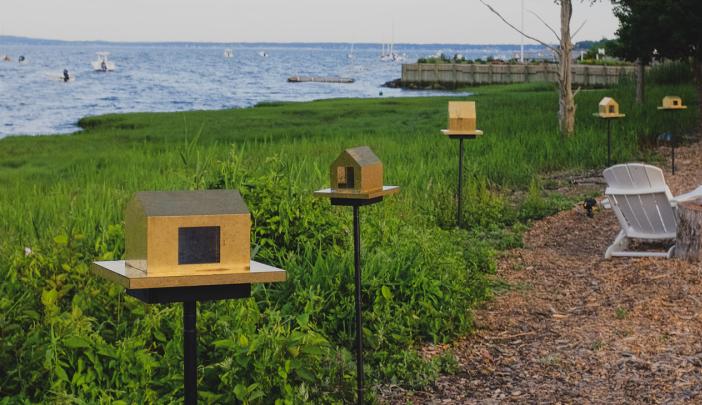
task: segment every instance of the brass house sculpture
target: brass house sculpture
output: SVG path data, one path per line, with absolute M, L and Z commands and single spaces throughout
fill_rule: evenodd
M 285 281 L 285 272 L 250 260 L 250 236 L 251 220 L 247 206 L 237 190 L 209 190 L 205 191 L 137 192 L 127 205 L 125 212 L 125 262 L 96 262 L 94 272 L 131 289 L 209 285 L 238 284 L 265 282 Z
M 599 112 L 594 115 L 603 118 L 620 118 L 625 116 L 625 114 L 621 114 L 619 110 L 619 104 L 613 98 L 609 97 L 604 97 L 599 104 Z
M 662 100 L 662 105 L 657 108 L 660 110 L 683 110 L 688 108 L 683 104 L 681 97 L 675 96 L 665 96 Z
M 399 192 L 399 187 L 383 185 L 383 164 L 368 146 L 362 146 L 344 150 L 330 166 L 330 176 L 331 188 L 317 191 L 314 195 L 333 198 L 352 199 L 371 199 Z
M 476 109 L 476 105 L 474 101 L 449 101 L 448 106 L 448 114 L 449 118 L 448 123 L 448 129 L 442 130 L 445 135 L 472 135 L 476 136 L 484 133 L 477 129 Z

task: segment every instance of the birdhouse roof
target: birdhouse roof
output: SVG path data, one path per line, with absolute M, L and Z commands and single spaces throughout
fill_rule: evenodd
M 613 98 L 609 97 L 604 97 L 600 102 L 599 104 L 602 105 L 607 105 L 618 104 Z
M 350 148 L 345 150 L 340 157 L 347 156 L 359 165 L 364 166 L 378 164 L 383 164 L 380 160 L 369 147 L 365 146 Z
M 449 118 L 476 118 L 475 101 L 449 101 L 448 105 L 449 113 Z
M 153 191 L 139 192 L 134 195 L 133 199 L 139 203 L 146 217 L 147 216 L 183 216 L 206 215 L 248 214 L 249 212 L 245 202 L 237 190 L 205 190 L 201 191 L 175 191 L 169 192 Z

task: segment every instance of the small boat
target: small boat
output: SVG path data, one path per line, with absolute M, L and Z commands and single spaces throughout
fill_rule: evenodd
M 106 72 L 115 70 L 115 64 L 107 59 L 109 52 L 97 52 L 98 60 L 91 62 L 93 69 L 98 72 Z
M 232 58 L 234 55 L 234 53 L 232 49 L 228 48 L 226 49 L 225 49 L 223 54 L 224 58 Z
M 5 62 L 11 62 L 12 60 L 10 56 L 8 55 L 2 55 L 2 57 L 0 59 Z
M 347 54 L 347 58 L 349 59 L 353 59 L 355 58 L 354 51 L 354 44 L 352 44 L 350 50 L 351 51 Z
M 263 51 L 258 52 L 258 54 L 261 58 L 262 57 L 267 58 L 269 56 L 267 52 Z

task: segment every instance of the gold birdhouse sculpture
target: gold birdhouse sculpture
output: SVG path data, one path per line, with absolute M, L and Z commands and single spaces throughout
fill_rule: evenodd
M 473 101 L 450 101 L 448 104 L 448 129 L 442 130 L 445 135 L 471 135 L 476 136 L 484 133 L 476 128 L 476 103 Z
M 330 188 L 316 191 L 314 195 L 333 198 L 350 199 L 371 199 L 399 192 L 399 187 L 383 185 L 383 164 L 368 146 L 361 146 L 344 150 L 330 166 Z
M 609 97 L 604 97 L 599 104 L 599 109 L 598 113 L 593 115 L 603 118 L 618 118 L 625 117 L 625 114 L 621 114 L 619 110 L 619 104 L 613 98 Z
M 251 261 L 250 235 L 251 225 L 250 213 L 241 195 L 235 190 L 204 190 L 206 191 L 137 192 L 128 203 L 125 212 L 125 260 L 113 262 L 96 262 L 93 268 L 96 273 L 131 289 L 234 284 L 285 281 L 285 271 Z
M 687 106 L 683 105 L 683 101 L 682 101 L 681 97 L 675 96 L 665 96 L 662 100 L 662 105 L 657 108 L 660 110 L 683 110 L 687 109 Z

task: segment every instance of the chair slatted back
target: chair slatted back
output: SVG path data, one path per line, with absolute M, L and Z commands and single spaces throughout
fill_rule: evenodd
M 672 196 L 665 182 L 662 170 L 656 167 L 639 163 L 630 163 L 612 166 L 604 171 L 604 176 L 609 186 L 605 193 L 609 199 L 622 228 L 629 237 L 649 239 L 675 238 L 676 224 L 674 212 L 671 203 Z

